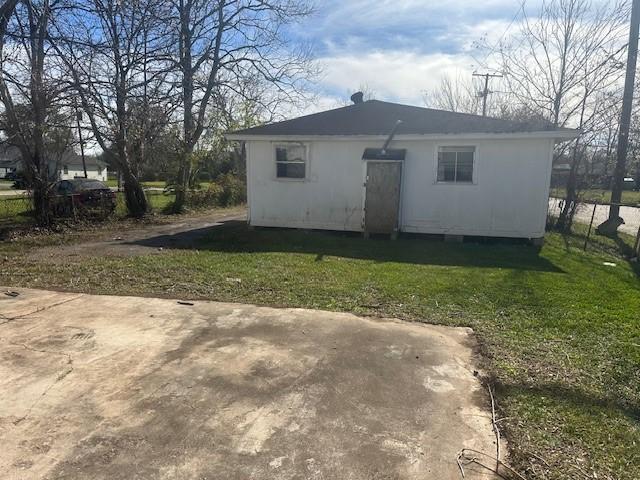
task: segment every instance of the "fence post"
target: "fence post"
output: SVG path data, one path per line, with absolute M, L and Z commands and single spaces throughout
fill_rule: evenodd
M 75 196 L 73 193 L 71 196 L 72 210 L 74 221 L 77 221 L 77 214 L 76 207 Z
M 640 257 L 640 226 L 636 237 L 636 241 L 634 247 L 634 253 L 635 251 L 636 256 Z
M 591 233 L 598 203 L 596 202 L 595 201 L 594 205 L 590 223 L 587 235 L 585 239 L 583 250 L 586 252 Z

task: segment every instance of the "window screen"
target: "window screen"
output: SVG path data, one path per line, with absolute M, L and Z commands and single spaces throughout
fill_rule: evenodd
M 475 147 L 440 147 L 438 153 L 438 169 L 437 182 L 463 183 L 472 183 L 473 179 L 474 161 Z
M 294 144 L 289 145 L 280 145 L 276 147 L 276 162 L 277 178 L 285 178 L 304 179 L 306 176 L 306 148 L 304 145 Z

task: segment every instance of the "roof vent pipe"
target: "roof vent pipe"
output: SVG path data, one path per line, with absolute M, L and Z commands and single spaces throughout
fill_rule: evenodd
M 360 104 L 364 102 L 364 96 L 363 92 L 359 91 L 359 92 L 354 93 L 350 98 L 353 103 L 356 104 Z
M 402 120 L 398 120 L 391 131 L 381 150 L 383 155 L 385 154 L 387 149 L 394 137 L 396 133 L 399 126 L 403 123 Z

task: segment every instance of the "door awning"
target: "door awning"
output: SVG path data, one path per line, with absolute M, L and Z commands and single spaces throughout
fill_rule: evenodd
M 392 149 L 370 148 L 366 148 L 363 154 L 362 160 L 404 160 L 406 156 L 406 149 Z

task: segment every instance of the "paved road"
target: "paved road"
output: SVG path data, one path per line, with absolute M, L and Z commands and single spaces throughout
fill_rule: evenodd
M 620 227 L 620 231 L 632 235 L 636 235 L 640 226 L 640 208 L 626 207 L 621 207 L 620 215 L 625 220 L 625 224 Z M 576 213 L 576 220 L 581 223 L 589 224 L 593 213 L 594 204 L 587 203 L 580 206 Z M 608 218 L 609 206 L 599 205 L 596 208 L 596 213 L 594 223 L 594 227 L 605 221 Z M 556 216 L 560 211 L 560 205 L 561 199 L 551 198 L 549 202 L 549 211 Z
M 474 339 L 470 329 L 361 318 L 349 314 L 297 309 L 278 309 L 203 301 L 181 304 L 175 300 L 60 293 L 14 288 L 17 298 L 0 294 L 0 445 L 0 468 L 4 478 L 37 479 L 243 479 L 459 480 L 461 476 L 455 457 L 464 446 L 494 455 L 495 448 L 486 396 L 474 373 Z M 493 475 L 469 465 L 464 467 L 467 479 L 494 479 Z
M 28 192 L 25 190 L 5 189 L 1 189 L 3 190 L 0 190 L 0 196 L 11 196 L 13 197 L 18 196 L 22 196 L 27 195 Z

